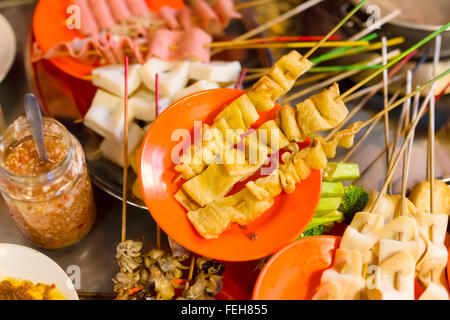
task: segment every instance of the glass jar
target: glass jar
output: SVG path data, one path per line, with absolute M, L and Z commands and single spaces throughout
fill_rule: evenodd
M 82 147 L 78 140 L 58 121 L 44 117 L 43 122 L 45 141 L 48 157 L 48 161 L 43 161 L 39 159 L 32 137 L 29 124 L 25 117 L 20 117 L 10 126 L 6 129 L 0 139 L 0 190 L 10 210 L 10 213 L 18 227 L 26 237 L 37 245 L 44 248 L 53 249 L 69 246 L 81 240 L 90 230 L 94 222 L 96 214 L 96 207 Z

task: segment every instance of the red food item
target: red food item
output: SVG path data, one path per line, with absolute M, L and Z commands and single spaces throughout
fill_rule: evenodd
M 81 15 L 81 23 L 80 27 L 81 27 L 80 31 L 85 35 L 92 35 L 99 32 L 99 27 L 94 17 L 88 2 L 88 0 L 74 0 L 74 4 L 79 7 Z
M 126 0 L 107 0 L 110 9 L 113 15 L 117 22 L 123 21 L 131 16 L 131 13 L 125 1 Z
M 126 0 L 126 2 L 130 11 L 131 11 L 134 16 L 141 16 L 148 13 L 150 11 L 145 1 L 146 0 Z
M 115 21 L 111 13 L 108 5 L 106 1 L 107 0 L 90 0 L 90 6 L 99 26 L 103 29 L 107 29 L 115 24 Z
M 213 3 L 212 7 L 218 15 L 220 20 L 220 23 L 224 26 L 228 26 L 231 19 L 235 18 L 239 18 L 238 19 L 242 17 L 240 13 L 234 10 L 234 4 L 233 0 L 217 0 Z
M 191 9 L 187 7 L 186 7 L 178 11 L 178 19 L 180 24 L 183 29 L 189 29 L 193 27 L 193 21 L 192 23 L 193 14 Z
M 207 33 L 201 29 L 197 28 L 193 28 L 189 30 L 175 31 L 165 29 L 161 29 L 154 32 L 149 35 L 149 50 L 146 59 L 149 59 L 154 56 L 170 61 L 186 58 L 195 58 L 204 62 L 209 62 L 210 58 L 210 49 L 208 45 L 212 42 L 212 37 Z
M 176 10 L 170 7 L 166 6 L 162 7 L 159 13 L 159 16 L 164 20 L 166 24 L 169 29 L 174 30 L 180 29 L 180 25 L 177 18 L 178 14 L 178 10 Z
M 203 29 L 207 29 L 209 26 L 211 21 L 214 21 L 219 22 L 219 17 L 215 11 L 211 8 L 211 6 L 203 0 L 195 0 L 193 7 L 195 14 L 200 20 L 200 24 Z

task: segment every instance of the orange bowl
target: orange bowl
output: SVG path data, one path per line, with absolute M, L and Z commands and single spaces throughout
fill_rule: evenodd
M 195 120 L 211 124 L 218 113 L 228 104 L 246 92 L 234 89 L 215 89 L 197 93 L 179 100 L 161 114 L 154 122 L 147 133 L 141 148 L 139 176 L 144 200 L 153 218 L 164 231 L 177 242 L 186 248 L 200 255 L 224 261 L 246 261 L 259 259 L 275 252 L 296 238 L 308 225 L 315 213 L 320 198 L 321 188 L 321 176 L 320 171 L 313 171 L 309 178 L 298 184 L 295 192 L 289 195 L 283 194 L 276 197 L 274 205 L 258 219 L 247 226 L 246 230 L 235 224 L 216 239 L 207 240 L 200 236 L 188 220 L 185 209 L 174 199 L 173 195 L 179 190 L 183 181 L 174 182 L 178 174 L 174 169 L 174 164 L 171 158 L 172 151 L 179 144 L 177 136 L 172 137 L 173 133 L 181 133 L 180 128 L 192 134 Z M 261 114 L 256 127 L 262 123 L 275 117 L 278 106 L 271 111 Z M 189 145 L 194 141 L 185 138 L 184 147 Z M 249 234 L 256 234 L 256 239 L 251 240 Z M 240 189 L 246 184 L 240 184 Z M 238 191 L 237 187 L 231 192 Z
M 256 282 L 253 293 L 253 300 L 310 300 L 319 284 L 323 272 L 332 265 L 335 250 L 339 247 L 341 237 L 331 236 L 315 236 L 301 239 L 290 244 L 275 254 L 267 263 L 262 270 Z

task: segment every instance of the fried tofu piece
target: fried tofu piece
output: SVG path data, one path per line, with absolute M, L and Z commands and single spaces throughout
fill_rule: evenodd
M 245 188 L 234 195 L 219 199 L 202 208 L 188 212 L 188 218 L 200 235 L 206 239 L 214 239 L 229 228 L 232 223 L 238 223 L 242 225 L 246 225 L 252 222 L 262 215 L 267 210 L 272 207 L 274 200 L 270 192 L 263 187 L 267 184 L 270 184 L 272 191 L 276 189 L 274 181 L 277 175 L 271 177 L 261 178 L 253 182 L 249 182 Z
M 296 109 L 288 105 L 284 105 L 278 112 L 279 121 L 278 125 L 279 125 L 289 141 L 293 141 L 298 142 L 304 140 L 304 136 L 301 131 L 297 123 L 297 113 Z
M 235 100 L 229 105 L 216 117 L 215 122 L 221 119 L 221 118 L 225 118 L 233 129 L 247 129 L 254 123 L 259 119 L 259 115 L 255 107 L 250 99 L 246 93 Z M 231 126 L 232 124 L 237 122 L 240 126 L 238 127 Z M 233 121 L 229 121 L 236 118 L 240 118 Z M 243 123 L 241 128 L 241 122 Z
M 285 147 L 289 144 L 289 140 L 285 136 L 283 132 L 280 129 L 275 120 L 269 120 L 260 126 L 257 131 L 259 139 L 261 143 L 265 144 L 271 148 L 272 152 L 275 152 Z
M 348 114 L 348 111 L 344 103 L 340 99 L 336 101 L 336 99 L 340 94 L 338 83 L 334 83 L 330 88 L 324 90 L 322 93 L 312 96 L 312 98 L 320 113 L 331 125 L 336 126 L 342 122 Z
M 378 279 L 376 288 L 368 288 L 368 297 L 372 300 L 414 300 L 414 287 L 415 261 L 408 252 L 399 252 L 394 255 L 380 262 L 377 273 Z
M 255 106 L 258 112 L 263 112 L 271 110 L 274 106 L 276 102 L 283 94 L 283 88 L 278 85 L 277 83 L 267 76 L 262 76 L 252 87 L 248 92 L 248 95 L 250 99 Z
M 450 187 L 444 182 L 440 180 L 435 180 L 434 185 L 435 213 L 445 214 L 450 215 Z M 422 181 L 413 187 L 409 196 L 409 198 L 414 204 L 418 209 L 428 212 L 430 212 L 430 181 Z
M 359 300 L 363 289 L 365 281 L 362 277 L 362 263 L 361 254 L 357 251 L 338 248 L 335 253 L 334 261 L 332 267 L 324 271 L 317 293 L 313 296 L 312 300 Z
M 197 203 L 190 197 L 188 195 L 184 190 L 180 189 L 174 196 L 174 197 L 185 209 L 189 211 L 192 210 L 196 210 L 200 208 L 199 204 Z
M 279 86 L 283 88 L 283 94 L 289 91 L 293 86 L 296 80 L 303 74 L 311 68 L 312 64 L 309 60 L 305 59 L 304 61 L 301 61 L 302 55 L 294 50 L 287 54 L 281 58 L 270 68 L 269 73 L 270 78 L 276 82 Z
M 336 83 L 328 89 L 327 89 L 298 104 L 297 105 L 297 122 L 304 136 L 323 131 L 329 130 L 335 127 L 343 121 L 348 114 L 348 110 L 345 105 L 340 99 L 336 101 L 336 97 L 339 96 L 339 88 Z
M 201 174 L 185 182 L 182 187 L 183 191 L 202 207 L 211 202 L 226 195 L 231 190 L 234 185 L 241 180 L 241 175 L 230 175 L 225 166 L 221 164 L 213 163 L 206 168 Z

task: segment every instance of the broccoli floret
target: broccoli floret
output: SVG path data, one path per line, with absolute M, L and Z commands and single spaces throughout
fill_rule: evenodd
M 338 209 L 340 211 L 344 214 L 347 223 L 350 224 L 353 218 L 356 213 L 362 211 L 366 205 L 369 199 L 368 193 L 360 186 L 350 185 L 344 188 L 344 194 L 343 199 Z
M 324 232 L 324 225 L 319 225 L 314 227 L 310 229 L 309 229 L 302 233 L 302 234 L 299 238 L 299 239 L 311 236 L 315 236 L 322 235 Z

